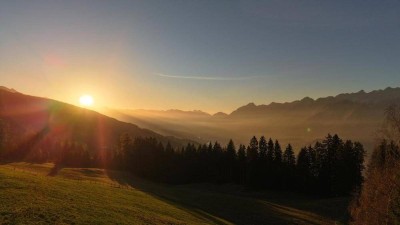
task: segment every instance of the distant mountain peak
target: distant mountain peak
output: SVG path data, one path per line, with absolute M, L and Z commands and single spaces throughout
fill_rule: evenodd
M 257 105 L 255 103 L 251 102 L 252 103 L 248 103 L 245 107 L 254 107 Z
M 302 102 L 314 102 L 314 99 L 311 98 L 307 96 L 308 97 L 304 97 L 301 101 Z
M 397 88 L 388 87 L 384 89 L 384 91 L 396 89 L 399 89 Z
M 0 90 L 1 90 L 13 93 L 18 93 L 15 89 L 11 89 L 4 86 L 0 86 Z
M 218 112 L 212 115 L 215 117 L 224 117 L 229 115 L 223 112 Z

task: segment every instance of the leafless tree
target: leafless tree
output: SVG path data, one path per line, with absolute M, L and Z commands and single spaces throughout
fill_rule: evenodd
M 352 224 L 358 225 L 381 224 L 400 224 L 400 151 L 399 147 L 400 143 L 400 104 L 392 104 L 385 110 L 385 119 L 380 134 L 380 140 L 371 157 L 367 174 L 367 178 L 362 188 L 361 194 L 354 199 L 350 207 L 350 212 L 353 220 Z

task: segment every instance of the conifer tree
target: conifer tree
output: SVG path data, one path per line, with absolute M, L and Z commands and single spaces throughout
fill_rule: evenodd
M 232 139 L 229 140 L 231 141 L 229 141 L 226 149 L 227 155 L 229 160 L 235 160 L 236 156 L 236 149 L 234 143 Z
M 239 162 L 245 162 L 246 160 L 246 150 L 245 146 L 241 144 L 239 147 L 238 152 L 238 158 Z
M 309 153 L 308 148 L 304 147 L 300 150 L 300 151 L 297 158 L 297 168 L 296 168 L 298 172 L 298 184 L 301 190 L 306 191 L 307 191 L 308 188 L 310 184 L 311 170 L 311 165 Z
M 175 151 L 174 150 L 172 147 L 170 142 L 168 141 L 166 146 L 165 151 L 167 154 L 171 154 Z
M 282 174 L 282 188 L 287 189 L 293 188 L 295 184 L 296 160 L 294 152 L 292 147 L 289 143 L 283 154 L 282 165 L 283 165 Z
M 267 153 L 266 155 L 267 161 L 270 165 L 274 160 L 274 144 L 271 138 L 270 138 L 267 145 Z
M 287 146 L 283 155 L 283 162 L 286 166 L 290 167 L 294 167 L 296 163 L 295 155 L 292 147 L 291 144 L 287 144 L 289 145 Z
M 243 184 L 245 183 L 246 179 L 246 166 L 247 161 L 246 156 L 246 148 L 244 145 L 240 144 L 238 151 L 238 164 L 239 168 L 237 176 L 237 179 L 238 183 Z
M 282 162 L 282 150 L 280 145 L 278 141 L 279 140 L 276 140 L 274 146 L 274 161 L 279 164 Z
M 249 145 L 247 149 L 247 157 L 248 161 L 256 161 L 258 158 L 258 142 L 256 137 L 254 135 L 253 137 L 250 141 Z
M 260 140 L 259 141 L 259 156 L 262 161 L 266 160 L 267 150 L 267 142 L 264 136 L 261 136 Z

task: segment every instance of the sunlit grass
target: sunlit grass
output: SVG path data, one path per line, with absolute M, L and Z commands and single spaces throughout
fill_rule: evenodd
M 132 177 L 128 173 L 88 168 L 63 168 L 54 176 L 48 176 L 54 164 L 42 164 L 14 163 L 0 166 L 0 220 L 0 224 L 116 224 L 265 224 L 331 224 L 344 219 L 342 206 L 346 203 L 348 199 L 314 199 L 294 194 L 267 192 L 247 192 L 235 185 L 226 185 L 222 186 L 205 184 L 193 185 L 180 185 L 176 186 L 157 184 Z

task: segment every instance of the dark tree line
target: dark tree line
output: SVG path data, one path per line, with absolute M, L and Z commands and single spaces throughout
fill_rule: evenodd
M 293 190 L 322 195 L 346 195 L 358 189 L 363 181 L 362 173 L 365 153 L 362 145 L 358 142 L 346 141 L 341 140 L 337 135 L 328 135 L 323 141 L 301 149 L 296 157 L 293 149 L 290 144 L 283 148 L 277 140 L 267 139 L 263 136 L 259 139 L 252 137 L 248 145 L 235 146 L 231 139 L 225 147 L 217 142 L 198 145 L 190 143 L 185 147 L 177 149 L 173 148 L 169 143 L 165 145 L 153 138 L 132 138 L 126 134 L 121 136 L 118 145 L 112 149 L 101 149 L 94 151 L 84 143 L 67 141 L 61 141 L 46 137 L 45 132 L 34 134 L 22 141 L 10 141 L 6 126 L 0 126 L 0 158 L 11 161 L 54 162 L 59 166 L 80 167 L 95 167 L 119 169 L 129 171 L 138 176 L 156 181 L 177 184 L 201 182 L 222 183 L 234 183 L 257 189 Z
M 68 141 L 59 141 L 58 139 L 46 136 L 44 131 L 20 137 L 15 137 L 15 135 L 9 135 L 9 131 L 8 127 L 3 125 L 0 119 L 0 161 L 23 161 L 39 163 L 52 162 L 65 166 L 76 167 L 81 167 L 100 166 L 98 158 L 99 153 L 91 154 L 86 144 L 85 143 Z
M 305 191 L 318 192 L 322 194 L 335 195 L 339 195 L 348 194 L 361 186 L 363 179 L 362 172 L 364 168 L 364 160 L 365 152 L 362 145 L 358 142 L 347 141 L 343 142 L 337 135 L 332 136 L 328 135 L 324 141 L 315 143 L 314 147 L 309 146 L 301 149 L 298 156 L 297 167 L 297 172 L 302 179 L 298 183 L 303 186 L 298 187 Z
M 133 139 L 124 134 L 121 138 L 119 147 L 113 152 L 110 166 L 117 169 L 128 170 L 138 176 L 156 181 L 179 184 L 200 182 L 223 183 L 235 183 L 258 189 L 296 190 L 308 193 L 333 196 L 340 195 L 347 195 L 360 188 L 363 178 L 362 174 L 365 154 L 363 147 L 359 142 L 343 141 L 336 135 L 328 135 L 322 142 L 318 142 L 313 146 L 303 147 L 296 158 L 293 149 L 290 144 L 283 149 L 277 140 L 252 137 L 248 146 L 240 145 L 237 150 L 232 140 L 225 146 L 221 146 L 218 142 L 199 145 L 188 144 L 185 148 L 175 149 L 169 144 L 165 146 L 153 138 L 139 138 Z

